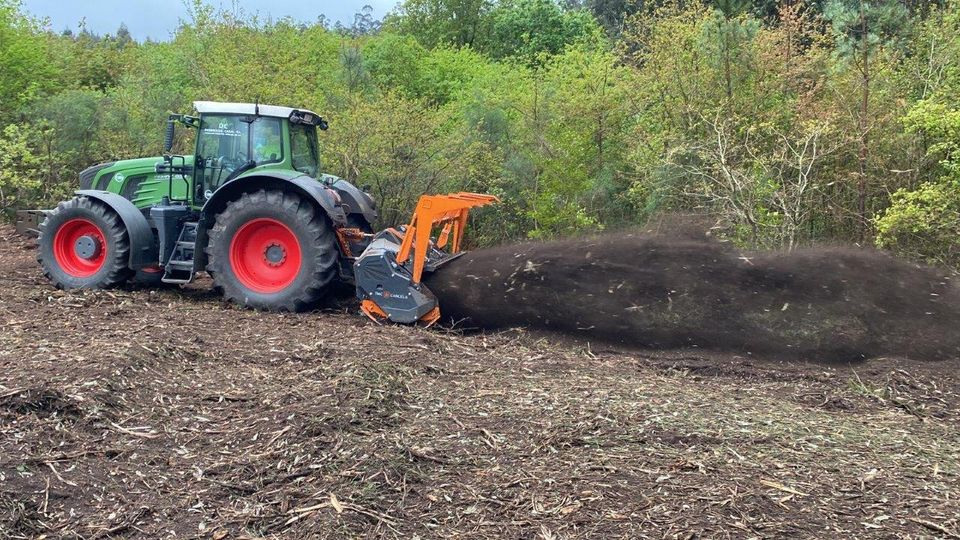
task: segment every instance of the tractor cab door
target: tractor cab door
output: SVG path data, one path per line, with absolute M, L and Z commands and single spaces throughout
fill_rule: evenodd
M 211 114 L 202 116 L 197 140 L 195 201 L 201 205 L 222 185 L 245 171 L 264 164 L 281 162 L 283 158 L 282 134 L 281 119 L 277 118 L 236 115 L 221 115 Z
M 321 178 L 320 167 L 320 155 L 316 127 L 310 124 L 290 124 L 290 142 L 291 164 L 294 169 L 316 179 Z

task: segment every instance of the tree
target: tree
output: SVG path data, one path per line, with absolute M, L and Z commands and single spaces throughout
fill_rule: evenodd
M 36 154 L 29 137 L 29 128 L 15 124 L 11 124 L 6 126 L 0 134 L 0 210 L 7 212 L 25 199 L 30 200 L 30 194 L 41 187 L 39 171 L 41 164 L 41 157 Z
M 42 28 L 39 22 L 24 15 L 21 11 L 20 0 L 0 0 L 0 67 L 0 120 L 9 119 L 16 114 L 21 107 L 27 103 L 36 95 L 50 88 L 54 81 L 55 73 L 45 38 L 41 32 Z
M 485 50 L 494 58 L 518 57 L 529 64 L 538 63 L 541 55 L 553 55 L 561 53 L 568 45 L 579 44 L 599 45 L 602 41 L 602 33 L 596 21 L 587 10 L 564 11 L 554 0 L 504 0 L 491 12 L 492 36 L 490 44 Z
M 366 3 L 355 15 L 353 24 L 351 28 L 353 35 L 365 35 L 372 34 L 378 31 L 382 23 L 373 16 L 373 7 Z
M 904 119 L 908 130 L 920 133 L 933 142 L 929 148 L 930 155 L 936 158 L 940 166 L 940 176 L 936 179 L 925 182 L 913 190 L 899 189 L 891 197 L 891 206 L 877 215 L 875 222 L 877 233 L 876 243 L 879 247 L 888 248 L 902 255 L 927 262 L 947 265 L 960 270 L 960 200 L 960 111 L 932 100 L 926 100 L 917 104 Z
M 714 22 L 705 28 L 707 33 L 706 37 L 712 48 L 716 48 L 716 56 L 719 60 L 727 103 L 728 107 L 734 99 L 734 65 L 741 65 L 748 60 L 743 54 L 745 42 L 750 40 L 756 32 L 758 25 L 754 19 L 741 16 L 749 6 L 749 0 L 716 0 L 713 14 Z
M 114 38 L 116 42 L 118 47 L 122 49 L 128 46 L 133 43 L 133 39 L 126 25 L 122 23 L 121 24 L 118 29 Z
M 865 1 L 689 0 L 407 0 L 388 16 L 382 31 L 368 8 L 338 33 L 317 21 L 267 20 L 203 0 L 188 2 L 189 16 L 168 41 L 137 43 L 121 26 L 114 35 L 96 36 L 82 26 L 63 36 L 26 15 L 18 0 L 0 0 L 0 174 L 5 205 L 39 205 L 75 184 L 76 173 L 96 161 L 157 154 L 167 113 L 189 112 L 192 99 L 267 102 L 312 108 L 327 117 L 332 128 L 320 136 L 327 171 L 370 185 L 383 204 L 383 225 L 407 218 L 418 194 L 428 191 L 486 191 L 502 196 L 501 211 L 475 216 L 484 243 L 531 236 L 548 237 L 643 223 L 663 212 L 699 213 L 715 221 L 714 233 L 749 247 L 793 247 L 821 239 L 848 241 L 869 237 L 863 216 L 872 216 L 877 244 L 915 258 L 956 266 L 957 159 L 948 144 L 959 139 L 954 110 L 960 98 L 960 0 L 947 0 L 941 8 L 911 0 L 908 16 L 890 0 Z
M 387 33 L 379 38 L 368 43 L 362 52 L 362 61 L 363 67 L 375 83 L 382 88 L 387 88 L 411 96 L 418 96 L 420 92 L 420 70 L 427 51 L 413 36 Z
M 359 185 L 368 184 L 379 205 L 381 226 L 397 224 L 409 217 L 409 212 L 421 194 L 452 191 L 458 183 L 464 182 L 460 159 L 466 154 L 463 142 L 450 136 L 448 111 L 432 109 L 423 103 L 389 92 L 374 101 L 368 101 L 362 96 L 352 96 L 343 120 L 333 132 L 324 150 L 329 158 L 328 162 L 339 175 Z
M 960 243 L 956 242 L 960 234 L 960 181 L 946 178 L 939 181 L 925 182 L 915 190 L 898 189 L 891 197 L 891 205 L 876 217 L 875 224 L 877 231 L 876 246 L 891 250 L 900 255 L 928 263 L 944 265 L 960 272 Z
M 16 123 L 6 125 L 0 132 L 0 209 L 5 217 L 12 217 L 12 210 L 23 208 L 47 207 L 68 196 L 75 187 L 68 184 L 79 171 L 69 167 L 75 156 L 68 154 L 59 154 L 50 151 L 50 143 L 55 134 L 49 126 L 41 122 L 36 124 Z
M 859 223 L 859 238 L 862 242 L 868 234 L 869 222 L 870 193 L 869 170 L 870 99 L 873 82 L 872 66 L 879 50 L 893 42 L 907 20 L 907 11 L 897 0 L 830 0 L 825 9 L 825 17 L 830 23 L 836 42 L 836 54 L 841 61 L 852 66 L 859 78 L 860 97 L 856 115 L 858 146 L 857 214 Z
M 384 26 L 389 30 L 415 36 L 424 46 L 429 47 L 444 44 L 460 47 L 466 46 L 481 49 L 485 46 L 489 28 L 488 15 L 494 4 L 491 0 L 405 0 L 384 20 Z
M 355 37 L 374 34 L 380 30 L 382 23 L 373 16 L 373 7 L 367 4 L 363 6 L 354 16 L 352 24 L 348 27 L 343 25 L 339 22 L 335 25 L 335 30 L 344 35 Z M 324 26 L 325 19 L 319 23 Z
M 608 35 L 614 37 L 619 36 L 624 24 L 627 19 L 636 13 L 647 3 L 642 0 L 587 0 L 577 7 L 584 7 L 591 12 L 599 24 L 604 28 Z

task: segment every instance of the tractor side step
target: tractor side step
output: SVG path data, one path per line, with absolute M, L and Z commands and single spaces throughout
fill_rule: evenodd
M 198 224 L 194 222 L 185 222 L 181 230 L 179 237 L 167 262 L 162 282 L 174 284 L 184 284 L 192 282 L 195 275 L 194 255 Z

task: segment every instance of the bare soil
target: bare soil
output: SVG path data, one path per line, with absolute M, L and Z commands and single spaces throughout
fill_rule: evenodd
M 377 325 L 357 315 L 349 297 L 309 314 L 273 314 L 242 310 L 220 302 L 203 279 L 187 288 L 65 292 L 53 289 L 39 274 L 33 247 L 4 226 L 0 233 L 0 538 L 342 538 L 346 537 L 493 538 L 824 538 L 956 538 L 960 531 L 960 357 L 921 362 L 883 354 L 855 363 L 784 360 L 787 356 L 709 352 L 699 348 L 645 351 L 519 329 L 463 334 L 449 330 Z

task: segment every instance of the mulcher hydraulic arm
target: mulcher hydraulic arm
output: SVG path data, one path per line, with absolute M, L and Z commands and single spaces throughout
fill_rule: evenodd
M 421 321 L 429 325 L 441 318 L 437 298 L 421 282 L 424 271 L 431 272 L 462 255 L 461 246 L 470 208 L 482 206 L 500 200 L 495 196 L 471 193 L 455 193 L 446 195 L 425 195 L 420 198 L 410 223 L 399 230 L 391 228 L 377 234 L 363 253 L 355 262 L 355 273 L 357 296 L 361 301 L 361 309 L 370 319 L 409 323 Z M 435 239 L 431 236 L 437 227 L 441 230 Z

